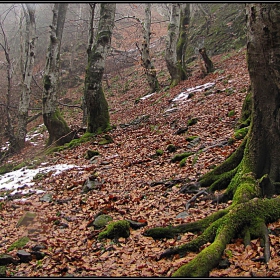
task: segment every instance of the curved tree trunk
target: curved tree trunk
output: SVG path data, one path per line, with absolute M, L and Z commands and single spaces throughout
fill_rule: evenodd
M 95 42 L 92 48 L 88 50 L 88 65 L 86 71 L 84 97 L 87 108 L 87 115 L 88 119 L 87 124 L 87 131 L 91 133 L 99 133 L 107 130 L 110 126 L 110 121 L 107 101 L 106 101 L 102 86 L 102 79 L 104 71 L 106 57 L 110 49 L 112 32 L 114 25 L 115 12 L 116 8 L 116 4 L 109 4 L 101 3 L 99 24 Z
M 17 151 L 22 149 L 25 144 L 25 138 L 27 133 L 28 113 L 29 106 L 30 102 L 31 84 L 35 59 L 36 49 L 36 40 L 37 40 L 35 32 L 36 32 L 35 21 L 35 4 L 25 4 L 27 11 L 25 11 L 25 7 L 23 6 L 26 23 L 26 31 L 24 36 L 25 40 L 25 47 L 23 51 L 23 57 L 22 82 L 22 90 L 20 98 L 18 114 L 18 128 L 16 133 L 14 146 Z
M 55 3 L 53 10 L 53 19 L 50 32 L 50 41 L 48 49 L 44 77 L 43 104 L 43 115 L 44 123 L 49 133 L 48 145 L 54 144 L 61 145 L 72 140 L 73 135 L 65 121 L 59 111 L 59 109 L 57 106 L 57 93 L 58 89 L 59 75 L 60 49 L 64 25 L 68 4 L 62 3 Z
M 209 276 L 210 270 L 217 266 L 227 244 L 240 233 L 244 235 L 244 243 L 248 244 L 248 239 L 260 237 L 264 242 L 264 258 L 267 263 L 270 258 L 270 244 L 266 224 L 276 221 L 280 218 L 280 197 L 270 198 L 272 194 L 279 194 L 279 172 L 280 160 L 278 154 L 280 146 L 279 116 L 280 100 L 280 71 L 279 67 L 280 61 L 280 3 L 262 3 L 252 4 L 246 4 L 248 32 L 247 57 L 252 90 L 252 102 L 251 121 L 249 131 L 242 144 L 225 162 L 201 178 L 201 184 L 213 187 L 216 182 L 228 182 L 222 184 L 225 189 L 226 199 L 232 199 L 232 205 L 226 209 L 213 214 L 199 222 L 202 234 L 190 242 L 181 246 L 166 250 L 161 256 L 164 257 L 179 253 L 181 256 L 191 251 L 198 252 L 197 256 L 188 263 L 180 267 L 172 276 L 177 277 L 202 277 Z M 198 231 L 198 221 L 186 226 L 148 229 L 144 234 L 156 238 L 165 236 L 169 238 L 180 232 L 193 231 Z M 208 242 L 212 243 L 200 252 L 200 247 Z

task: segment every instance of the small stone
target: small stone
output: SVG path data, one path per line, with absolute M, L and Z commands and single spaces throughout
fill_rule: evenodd
M 36 217 L 36 213 L 27 211 L 19 220 L 16 226 L 16 227 L 25 226 L 29 225 L 34 219 Z
M 6 254 L 1 254 L 0 257 L 0 263 L 1 267 L 3 265 L 11 264 L 12 263 L 16 263 L 16 262 L 13 257 L 12 255 Z
M 17 255 L 19 258 L 21 263 L 27 263 L 32 260 L 32 258 L 31 254 L 27 252 L 24 250 L 19 250 L 18 252 L 17 250 Z
M 31 251 L 31 253 L 30 254 L 34 256 L 37 260 L 40 260 L 44 258 L 45 254 L 43 252 L 35 251 Z
M 50 193 L 46 194 L 42 197 L 38 200 L 40 201 L 45 202 L 51 202 L 52 200 L 52 195 L 53 194 Z
M 92 224 L 93 226 L 97 228 L 101 228 L 105 227 L 108 223 L 109 222 L 113 220 L 111 216 L 103 214 L 101 215 L 100 215 L 96 218 Z

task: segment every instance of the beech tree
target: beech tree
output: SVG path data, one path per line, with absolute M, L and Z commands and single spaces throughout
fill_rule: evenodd
M 166 49 L 165 59 L 168 70 L 171 77 L 171 87 L 175 86 L 182 80 L 187 79 L 187 74 L 185 62 L 185 55 L 187 44 L 187 25 L 189 24 L 190 10 L 190 4 L 180 3 L 172 3 L 171 8 L 170 23 L 168 27 L 168 32 L 167 36 Z
M 110 126 L 110 121 L 109 117 L 108 104 L 103 91 L 102 84 L 102 79 L 104 71 L 106 57 L 110 49 L 111 43 L 112 32 L 114 24 L 116 5 L 115 3 L 109 4 L 101 3 L 100 12 L 100 16 L 97 33 L 93 45 L 89 44 L 88 53 L 88 65 L 86 69 L 85 81 L 84 98 L 87 109 L 87 131 L 91 133 L 98 133 L 107 130 Z
M 144 36 L 141 51 L 141 57 L 142 65 L 144 68 L 147 79 L 150 89 L 151 93 L 159 90 L 159 83 L 157 79 L 156 72 L 156 70 L 152 63 L 150 55 L 149 46 L 150 48 L 151 27 L 151 3 L 146 3 L 145 12 L 145 19 L 143 24 L 143 28 Z
M 36 40 L 35 13 L 35 4 L 26 4 L 28 3 L 22 5 L 23 10 L 26 24 L 25 25 L 25 30 L 23 46 L 22 61 L 22 70 L 21 68 L 22 76 L 22 90 L 19 103 L 18 118 L 18 126 L 17 131 L 13 145 L 15 150 L 19 150 L 23 148 L 25 143 L 25 139 L 27 132 L 28 114 L 30 99 L 31 88 L 31 84 L 35 59 L 36 49 Z
M 50 39 L 47 54 L 44 77 L 43 86 L 43 96 L 42 100 L 43 110 L 42 108 L 43 114 L 44 123 L 49 133 L 49 137 L 47 145 L 50 145 L 54 143 L 58 145 L 62 145 L 72 140 L 73 134 L 61 114 L 57 105 L 57 95 L 59 78 L 59 74 L 60 50 L 66 14 L 67 12 L 68 4 L 64 3 L 55 3 L 53 9 L 53 17 L 52 24 L 50 27 Z
M 202 232 L 199 236 L 188 243 L 177 247 L 167 249 L 160 257 L 165 257 L 177 254 L 183 256 L 191 251 L 198 252 L 197 256 L 188 263 L 180 267 L 172 276 L 177 277 L 204 277 L 209 275 L 209 271 L 217 266 L 226 246 L 234 237 L 243 236 L 245 246 L 250 243 L 251 238 L 262 238 L 264 246 L 264 258 L 267 263 L 270 258 L 270 248 L 267 224 L 280 219 L 280 197 L 272 195 L 280 195 L 280 159 L 278 155 L 280 147 L 280 129 L 279 125 L 280 115 L 280 86 L 279 82 L 280 72 L 279 68 L 280 58 L 280 3 L 248 3 L 246 7 L 246 13 L 248 32 L 247 55 L 249 72 L 251 84 L 251 92 L 246 98 L 243 104 L 240 128 L 249 130 L 242 143 L 232 155 L 220 165 L 200 178 L 199 182 L 201 186 L 206 187 L 211 191 L 225 189 L 224 194 L 219 197 L 219 201 L 233 200 L 228 208 L 220 210 L 204 219 L 195 222 L 172 227 L 161 227 L 149 229 L 143 234 L 154 238 L 173 237 L 178 234 L 186 232 Z M 202 245 L 208 242 L 211 244 L 199 252 Z

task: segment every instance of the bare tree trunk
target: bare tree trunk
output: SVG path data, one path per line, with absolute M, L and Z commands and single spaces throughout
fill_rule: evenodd
M 13 153 L 14 152 L 16 151 L 14 147 L 15 139 L 14 129 L 11 114 L 11 110 L 12 106 L 11 101 L 11 90 L 12 84 L 13 66 L 12 61 L 10 57 L 10 48 L 3 24 L 3 22 L 1 19 L 0 25 L 1 31 L 3 38 L 3 43 L 0 43 L 0 45 L 3 50 L 5 54 L 6 64 L 7 70 L 7 81 L 6 102 L 6 111 L 7 125 L 5 129 L 8 136 L 9 141 L 10 145 L 9 152 Z
M 145 70 L 146 75 L 150 89 L 151 92 L 158 91 L 159 89 L 159 84 L 156 75 L 156 70 L 153 65 L 151 59 L 149 49 L 150 45 L 151 27 L 151 3 L 146 3 L 145 14 L 145 20 L 143 26 L 144 35 L 144 39 L 142 44 L 141 55 L 142 64 Z
M 171 81 L 170 86 L 174 86 L 178 84 L 180 80 L 180 74 L 178 70 L 177 63 L 177 54 L 176 49 L 177 43 L 179 36 L 180 13 L 180 3 L 172 3 L 171 6 L 171 10 L 170 23 L 168 27 L 168 30 L 166 46 L 166 52 L 165 57 L 166 63 L 169 73 L 171 77 Z
M 97 34 L 94 45 L 88 51 L 88 66 L 86 70 L 84 97 L 86 102 L 88 118 L 87 119 L 87 131 L 91 133 L 98 133 L 104 131 L 110 127 L 108 105 L 103 92 L 102 84 L 102 80 L 105 64 L 105 60 L 110 49 L 112 32 L 114 25 L 115 12 L 116 8 L 116 4 L 109 4 L 101 3 L 100 16 Z
M 178 3 L 172 3 L 171 10 L 170 22 L 168 30 L 165 59 L 166 61 L 167 67 L 171 77 L 171 81 L 170 86 L 172 87 L 178 84 L 181 80 L 185 80 L 188 77 L 186 69 L 185 60 L 185 53 L 187 45 L 187 26 L 189 22 L 190 10 L 190 4 Z
M 23 148 L 25 143 L 25 139 L 27 132 L 28 114 L 28 110 L 30 102 L 30 95 L 31 89 L 30 87 L 32 79 L 34 62 L 35 60 L 36 47 L 35 26 L 35 4 L 25 4 L 27 11 L 26 11 L 24 6 L 23 6 L 26 22 L 26 26 L 24 47 L 22 71 L 22 92 L 20 98 L 18 114 L 18 125 L 16 137 L 15 142 L 15 147 L 18 151 Z
M 90 8 L 89 25 L 88 42 L 88 47 L 87 49 L 88 57 L 91 51 L 94 39 L 94 17 L 96 5 L 96 3 L 91 3 L 89 4 Z M 85 99 L 85 95 L 84 95 L 82 100 L 83 116 L 83 122 L 82 120 L 83 125 L 87 125 L 87 108 Z
M 54 141 L 57 145 L 61 145 L 67 142 L 71 141 L 73 136 L 67 124 L 63 118 L 57 106 L 57 93 L 58 89 L 59 75 L 60 49 L 65 20 L 68 4 L 64 3 L 55 3 L 53 10 L 53 17 L 52 24 L 50 27 L 50 41 L 48 49 L 45 69 L 44 78 L 43 103 L 43 119 L 49 133 L 48 145 L 54 144 Z

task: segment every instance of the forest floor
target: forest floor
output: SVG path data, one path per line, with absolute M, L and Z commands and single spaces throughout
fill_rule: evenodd
M 40 156 L 41 166 L 70 165 L 68 169 L 56 174 L 52 170 L 34 177 L 32 188 L 43 191 L 2 200 L 0 215 L 0 253 L 9 253 L 16 261 L 19 248 L 9 249 L 14 242 L 25 236 L 29 237 L 29 242 L 21 248 L 27 253 L 32 251 L 35 245 L 42 245 L 40 251 L 46 255 L 41 259 L 33 258 L 29 261 L 6 265 L 6 276 L 43 277 L 57 276 L 150 277 L 169 277 L 179 267 L 195 257 L 197 253 L 190 253 L 181 259 L 176 254 L 173 258 L 158 260 L 158 256 L 169 247 L 183 244 L 193 239 L 196 235 L 192 233 L 181 234 L 180 238 L 156 240 L 144 236 L 143 232 L 148 228 L 159 226 L 177 225 L 198 220 L 220 209 L 227 207 L 230 203 L 213 204 L 209 196 L 199 196 L 185 214 L 186 204 L 196 194 L 180 192 L 187 182 L 194 182 L 202 175 L 229 156 L 240 144 L 242 140 L 227 141 L 233 138 L 235 128 L 240 116 L 243 101 L 249 85 L 249 78 L 246 64 L 245 49 L 239 51 L 212 57 L 216 71 L 202 78 L 198 65 L 194 63 L 191 77 L 172 89 L 166 89 L 140 100 L 146 93 L 147 86 L 143 74 L 134 75 L 131 80 L 135 86 L 121 91 L 117 85 L 121 85 L 122 81 L 109 80 L 110 88 L 104 87 L 110 108 L 111 124 L 116 127 L 107 133 L 115 142 L 105 145 L 97 144 L 102 135 L 76 147 L 47 155 L 43 155 L 44 145 L 47 135 L 29 143 L 21 153 L 8 160 L 18 162 Z M 215 268 L 210 272 L 210 277 L 275 277 L 280 275 L 280 236 L 276 234 L 280 223 L 269 224 L 271 247 L 271 261 L 267 264 L 263 262 L 263 250 L 258 239 L 252 240 L 251 244 L 245 248 L 240 238 L 234 239 L 226 248 L 223 258 L 227 258 L 229 262 L 226 268 Z M 148 224 L 138 229 L 130 229 L 130 237 L 120 238 L 118 244 L 109 239 L 97 240 L 97 235 L 101 230 L 93 227 L 92 222 L 99 212 L 109 214 L 114 221 L 127 219 Z M 173 101 L 176 96 L 190 88 L 203 85 L 208 87 L 183 100 Z M 190 151 L 194 153 L 182 164 L 170 160 L 177 154 Z M 86 192 L 82 192 L 85 181 L 95 175 L 96 188 Z M 20 226 L 19 220 L 28 211 L 36 214 L 35 218 L 25 225 Z M 98 151 L 99 155 L 91 160 L 84 158 L 88 150 Z M 66 120 L 74 125 L 81 118 L 73 115 Z M 166 149 L 171 143 L 176 147 L 176 151 L 170 152 Z M 51 201 L 42 201 L 42 197 L 47 194 L 51 197 Z M 166 82 L 166 75 L 159 78 L 162 85 Z M 199 136 L 195 142 L 190 142 L 190 136 Z M 166 183 L 173 180 L 179 180 L 172 186 Z M 178 133 L 179 129 L 189 127 L 184 133 Z M 193 125 L 187 124 L 190 119 L 196 120 Z

